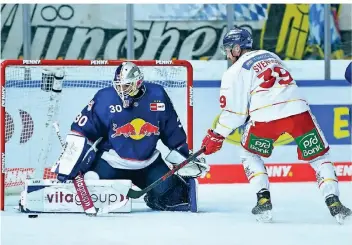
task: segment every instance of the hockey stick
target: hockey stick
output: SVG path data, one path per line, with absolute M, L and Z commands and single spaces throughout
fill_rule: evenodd
M 187 159 L 185 160 L 181 163 L 175 166 L 174 167 L 173 169 L 169 171 L 161 177 L 151 184 L 145 188 L 139 191 L 131 188 L 125 188 L 123 189 L 119 186 L 114 186 L 114 188 L 119 190 L 121 193 L 123 195 L 133 199 L 137 199 L 139 198 L 164 181 L 171 176 L 180 169 L 195 159 L 205 151 L 205 148 L 202 148 L 196 152 L 191 156 Z
M 98 208 L 95 207 L 88 189 L 85 182 L 83 175 L 80 173 L 73 179 L 73 183 L 85 213 L 89 216 L 98 216 L 104 214 L 106 214 L 114 210 L 121 208 L 126 205 L 129 199 L 127 197 L 122 201 L 121 202 L 110 205 L 104 207 Z M 57 122 L 54 122 L 53 125 L 55 129 L 58 138 L 62 147 L 64 147 L 65 144 L 61 136 L 59 126 Z M 115 189 L 117 188 L 111 187 Z

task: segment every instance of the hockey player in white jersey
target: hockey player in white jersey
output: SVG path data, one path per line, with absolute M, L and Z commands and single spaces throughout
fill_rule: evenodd
M 207 134 L 202 143 L 206 155 L 212 154 L 221 149 L 224 139 L 237 128 L 245 124 L 244 132 L 242 136 L 241 143 L 243 150 L 241 157 L 247 177 L 257 194 L 257 203 L 252 212 L 258 220 L 271 221 L 272 202 L 270 196 L 268 175 L 262 157 L 269 157 L 273 150 L 273 143 L 284 133 L 288 133 L 295 139 L 297 146 L 298 159 L 308 161 L 316 173 L 318 185 L 325 199 L 326 204 L 332 216 L 336 218 L 338 222 L 342 222 L 346 217 L 351 215 L 351 210 L 340 203 L 338 181 L 334 170 L 334 166 L 328 155 L 329 146 L 306 101 L 300 94 L 295 81 L 279 57 L 274 53 L 263 50 L 252 50 L 252 38 L 250 33 L 244 29 L 234 28 L 224 36 L 222 49 L 228 58 L 234 64 L 223 74 L 220 91 L 220 106 L 222 110 L 215 129 L 209 129 Z

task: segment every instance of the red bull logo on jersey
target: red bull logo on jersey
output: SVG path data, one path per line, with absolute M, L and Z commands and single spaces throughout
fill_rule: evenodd
M 160 135 L 159 127 L 156 126 L 139 118 L 135 118 L 137 119 L 134 119 L 130 122 L 122 126 L 118 127 L 117 124 L 113 124 L 113 129 L 114 133 L 111 136 L 111 138 L 120 137 L 118 136 L 123 136 L 126 138 L 130 137 L 131 138 L 135 140 L 140 140 L 145 137 L 148 136 L 156 135 Z

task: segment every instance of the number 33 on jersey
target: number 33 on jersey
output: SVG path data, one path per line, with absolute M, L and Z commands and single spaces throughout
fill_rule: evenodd
M 276 54 L 262 50 L 245 53 L 240 59 L 225 72 L 222 78 L 220 93 L 220 107 L 226 115 L 226 117 L 222 116 L 220 124 L 229 128 L 235 128 L 241 125 L 249 114 L 252 120 L 261 122 L 274 120 L 309 110 L 307 103 L 303 97 L 299 94 L 297 85 L 290 73 L 281 60 Z

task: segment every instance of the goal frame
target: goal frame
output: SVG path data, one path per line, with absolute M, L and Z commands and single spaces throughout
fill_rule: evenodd
M 1 64 L 1 100 L 0 123 L 0 149 L 1 153 L 0 178 L 0 210 L 4 210 L 5 206 L 5 159 L 6 155 L 5 148 L 5 135 L 6 131 L 5 120 L 5 113 L 6 103 L 5 99 L 6 93 L 6 67 L 11 66 L 94 66 L 117 66 L 128 60 L 5 60 Z M 139 66 L 176 66 L 185 67 L 187 71 L 186 84 L 186 90 L 187 96 L 186 100 L 187 108 L 187 141 L 190 149 L 193 149 L 193 68 L 190 62 L 185 60 L 129 60 Z M 176 101 L 172 102 L 176 104 Z

